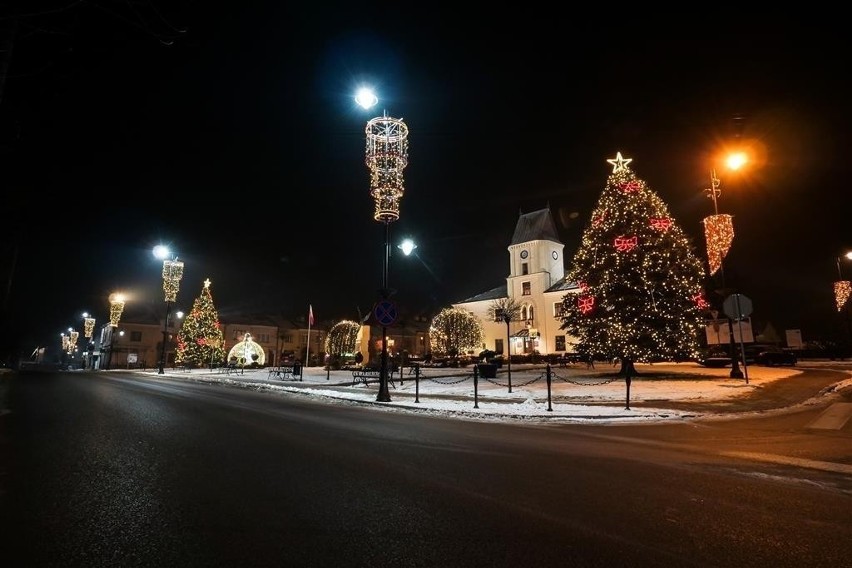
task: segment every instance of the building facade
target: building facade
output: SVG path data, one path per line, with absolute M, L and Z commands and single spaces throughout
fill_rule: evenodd
M 575 340 L 561 329 L 562 301 L 566 294 L 575 294 L 580 291 L 576 283 L 568 282 L 565 277 L 564 244 L 560 241 L 550 209 L 546 208 L 520 215 L 508 249 L 509 273 L 504 284 L 453 304 L 454 307 L 468 310 L 481 321 L 485 337 L 483 348 L 510 355 L 534 354 L 559 354 L 573 351 Z M 495 301 L 508 298 L 513 299 L 521 306 L 520 318 L 507 324 L 503 321 L 495 321 L 488 315 Z

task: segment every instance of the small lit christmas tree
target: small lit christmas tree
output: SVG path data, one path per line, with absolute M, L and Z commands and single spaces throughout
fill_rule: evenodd
M 627 167 L 631 159 L 624 159 L 619 151 L 616 158 L 607 161 L 614 166 L 573 259 L 568 278 L 580 286 L 580 293 L 567 295 L 563 301 L 563 328 L 578 339 L 581 352 L 602 354 L 622 359 L 622 373 L 634 375 L 633 362 L 650 362 L 656 360 L 679 360 L 697 355 L 698 333 L 703 323 L 702 313 L 708 306 L 701 286 L 704 276 L 703 264 L 694 252 L 694 246 L 671 216 L 664 201 Z
M 220 364 L 224 361 L 225 349 L 223 334 L 216 310 L 214 306 L 210 289 L 211 281 L 206 279 L 201 294 L 194 302 L 192 309 L 185 319 L 177 336 L 176 362 L 179 364 L 201 366 L 208 364 L 215 366 Z

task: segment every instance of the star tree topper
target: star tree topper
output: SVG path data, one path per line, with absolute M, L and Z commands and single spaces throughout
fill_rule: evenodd
M 607 162 L 613 165 L 613 173 L 628 169 L 628 165 L 633 159 L 624 159 L 619 151 L 615 159 L 607 159 Z

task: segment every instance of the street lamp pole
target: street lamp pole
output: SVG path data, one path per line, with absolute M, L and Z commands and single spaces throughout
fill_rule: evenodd
M 184 263 L 178 260 L 176 256 L 171 259 L 168 258 L 171 254 L 168 248 L 158 244 L 153 250 L 155 257 L 163 259 L 163 268 L 162 272 L 164 296 L 165 300 L 166 308 L 162 342 L 161 347 L 160 358 L 158 364 L 158 374 L 164 374 L 164 370 L 166 361 L 166 346 L 168 339 L 168 329 L 172 303 L 176 301 L 176 296 L 179 290 L 179 286 L 183 273 Z
M 403 171 L 408 162 L 408 127 L 403 120 L 384 115 L 369 120 L 366 126 L 366 156 L 365 163 L 370 172 L 370 192 L 375 204 L 373 219 L 384 224 L 384 253 L 382 275 L 381 303 L 384 308 L 388 308 L 379 319 L 382 327 L 382 347 L 378 402 L 391 402 L 388 383 L 387 326 L 395 321 L 395 309 L 388 300 L 392 294 L 388 280 L 390 249 L 390 223 L 398 220 L 400 202 L 404 192 Z M 372 92 L 360 90 L 355 98 L 356 102 L 364 108 L 368 108 L 379 101 Z
M 729 348 L 732 365 L 729 377 L 733 378 L 743 378 L 744 375 L 739 365 L 739 360 L 734 333 L 733 320 L 729 317 L 727 317 L 730 342 Z M 713 202 L 714 212 L 715 217 L 719 218 L 718 203 L 718 198 L 721 194 L 720 186 L 721 182 L 717 175 L 715 168 L 712 168 L 710 178 L 710 187 L 706 191 Z M 720 294 L 723 300 L 727 291 L 725 285 L 725 279 L 723 262 L 720 257 L 718 272 L 719 272 L 721 285 Z
M 109 346 L 110 346 L 109 355 L 106 366 L 107 369 L 111 368 L 112 356 L 114 349 L 115 337 L 120 320 L 125 304 L 125 298 L 123 294 L 115 293 L 109 296 L 110 310 L 110 316 L 109 314 L 110 323 Z
M 837 256 L 836 261 L 839 279 L 834 285 L 835 301 L 838 312 L 844 311 L 847 329 L 847 352 L 852 353 L 852 316 L 850 313 L 849 299 L 852 294 L 852 282 L 844 279 L 841 267 L 841 257 Z M 852 261 L 852 251 L 844 253 L 843 257 Z

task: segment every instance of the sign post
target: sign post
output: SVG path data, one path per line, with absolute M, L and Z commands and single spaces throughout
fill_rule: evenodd
M 751 315 L 753 308 L 752 302 L 749 298 L 742 294 L 731 294 L 723 301 L 723 309 L 725 313 L 729 318 L 732 332 L 733 328 L 732 322 L 737 320 L 740 333 L 740 349 L 745 377 L 746 384 L 748 384 L 748 375 L 747 366 L 745 358 L 744 345 L 742 339 L 742 320 Z M 731 378 L 735 377 L 736 355 L 735 346 L 732 349 L 732 365 Z M 733 346 L 733 333 L 731 340 Z

